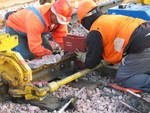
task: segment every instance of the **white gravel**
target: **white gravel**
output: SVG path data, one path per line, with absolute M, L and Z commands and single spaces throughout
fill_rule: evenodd
M 100 86 L 100 87 L 97 88 L 92 90 L 86 89 L 80 94 L 79 93 L 78 99 L 76 103 L 77 107 L 76 111 L 66 111 L 66 113 L 132 113 L 136 112 L 131 110 L 125 106 L 119 101 L 127 97 L 127 93 L 122 92 L 109 88 Z M 96 71 L 94 71 L 83 77 L 80 78 L 86 79 L 84 78 L 89 78 L 94 81 L 102 83 L 105 86 L 110 83 L 114 82 L 114 79 L 110 77 L 103 77 L 99 75 L 101 74 Z M 79 89 L 77 88 L 73 88 L 66 85 L 64 86 L 63 86 L 57 91 L 52 93 L 56 96 L 59 97 L 64 98 L 70 95 L 73 95 L 79 91 Z M 150 102 L 150 95 L 147 93 L 142 93 L 141 95 L 148 101 Z
M 127 97 L 127 94 L 123 92 L 122 92 L 112 89 L 105 87 L 101 87 L 101 86 L 97 88 L 92 90 L 91 90 L 87 88 L 82 91 L 78 96 L 78 98 L 75 104 L 76 106 L 76 110 L 72 111 L 73 110 L 68 110 L 64 112 L 66 113 L 137 113 L 124 106 L 120 101 L 120 100 Z M 0 113 L 48 113 L 48 111 L 46 110 L 40 110 L 40 108 L 33 106 L 29 104 L 16 104 L 9 101 L 8 101 L 4 103 L 0 103 Z M 81 89 L 77 88 L 74 88 L 67 85 L 64 85 L 55 92 L 51 93 L 57 97 L 61 98 L 65 98 L 69 96 L 73 96 Z M 82 78 L 85 79 L 85 77 L 90 78 L 90 79 L 97 78 L 95 81 L 98 82 L 103 82 L 106 86 L 106 84 L 114 82 L 113 81 L 113 79 L 109 77 L 103 77 L 96 71 L 95 71 L 91 73 Z M 142 93 L 141 95 L 148 101 L 150 102 L 150 95 L 147 93 Z M 56 113 L 56 111 L 51 112 L 54 113 Z

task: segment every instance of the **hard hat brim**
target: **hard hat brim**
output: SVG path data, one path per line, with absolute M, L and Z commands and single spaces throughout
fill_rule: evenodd
M 88 17 L 98 12 L 92 13 L 94 12 L 88 12 L 81 20 L 80 19 L 78 23 L 81 24 L 82 23 L 82 19 L 85 19 L 83 18 Z M 94 6 L 97 7 L 99 6 Z
M 59 14 L 57 14 L 53 6 L 52 5 L 51 10 L 56 16 L 57 20 L 60 24 L 68 24 L 71 19 L 71 17 L 65 17 Z

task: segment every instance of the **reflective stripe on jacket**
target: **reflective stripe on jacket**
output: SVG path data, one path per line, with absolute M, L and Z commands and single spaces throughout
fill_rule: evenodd
M 144 20 L 130 17 L 119 15 L 101 15 L 92 25 L 90 31 L 95 30 L 99 31 L 102 35 L 103 43 L 103 51 L 102 55 L 104 59 L 108 62 L 115 64 L 120 62 L 122 58 L 124 49 L 128 43 L 130 37 L 136 28 L 141 24 L 145 22 Z
M 44 32 L 50 32 L 52 30 L 52 26 L 50 14 L 50 10 L 51 4 L 47 3 L 47 4 L 37 7 L 37 9 L 40 13 L 44 19 L 45 22 L 47 27 L 45 30 L 44 27 L 42 23 L 36 15 L 30 10 L 25 8 L 11 14 L 6 21 L 6 26 L 17 30 L 22 32 L 27 33 L 28 43 L 29 48 L 32 53 L 38 56 L 40 56 L 52 54 L 52 52 L 51 51 L 47 49 L 42 46 L 41 47 L 42 41 L 41 34 Z M 61 45 L 62 48 L 63 46 L 63 39 L 62 37 L 66 35 L 68 33 L 67 29 L 67 25 L 60 25 L 56 30 L 52 32 L 52 36 L 55 41 Z M 56 28 L 57 26 L 53 27 Z

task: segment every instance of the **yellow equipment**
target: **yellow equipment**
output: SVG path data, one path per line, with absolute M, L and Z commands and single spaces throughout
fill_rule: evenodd
M 2 34 L 4 35 L 0 35 L 0 88 L 4 90 L 8 90 L 9 95 L 13 97 L 25 97 L 26 100 L 35 99 L 42 100 L 46 97 L 49 92 L 53 92 L 57 90 L 59 87 L 72 81 L 90 72 L 107 64 L 108 63 L 102 63 L 93 69 L 85 69 L 61 80 L 54 82 L 56 81 L 51 82 L 46 85 L 42 87 L 38 87 L 31 82 L 38 81 L 46 81 L 48 82 L 61 75 L 61 77 L 64 71 L 68 72 L 73 69 L 75 64 L 74 64 L 76 59 L 74 54 L 68 55 L 63 58 L 62 59 L 59 63 L 55 64 L 53 64 L 45 65 L 36 69 L 32 70 L 27 63 L 18 52 L 15 52 L 11 51 L 12 48 L 18 45 L 18 37 L 16 36 L 11 36 L 8 34 Z M 9 89 L 6 89 L 6 87 L 3 87 L 7 85 Z
M 16 36 L 11 36 L 8 34 L 4 34 L 0 36 L 0 75 L 1 81 L 3 80 L 7 81 L 7 85 L 8 84 L 10 89 L 13 88 L 18 90 L 24 88 L 25 85 L 29 83 L 32 79 L 32 73 L 31 69 L 27 64 L 19 53 L 11 51 L 12 48 L 18 45 L 18 37 Z
M 149 4 L 150 6 L 150 0 L 137 0 L 137 3 Z

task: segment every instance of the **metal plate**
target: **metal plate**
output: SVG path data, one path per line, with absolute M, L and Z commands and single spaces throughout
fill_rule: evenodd
M 60 106 L 62 101 L 61 100 L 61 99 L 51 95 L 48 95 L 45 99 L 41 101 L 39 100 L 32 100 L 18 99 L 19 98 L 11 100 L 16 103 L 23 104 L 23 103 L 27 104 L 31 104 L 32 105 L 37 106 L 41 109 L 43 110 L 47 110 L 51 112 L 54 110 L 58 109 Z

